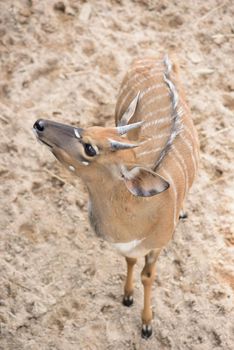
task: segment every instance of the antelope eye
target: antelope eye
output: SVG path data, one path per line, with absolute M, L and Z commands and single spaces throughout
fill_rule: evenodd
M 84 144 L 84 149 L 86 154 L 90 157 L 92 157 L 96 155 L 96 151 L 95 150 L 92 146 L 91 144 Z

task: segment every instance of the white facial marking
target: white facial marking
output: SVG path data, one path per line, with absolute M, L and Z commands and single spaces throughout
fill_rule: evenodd
M 71 165 L 69 165 L 69 170 L 73 172 L 75 172 L 75 168 Z
M 95 149 L 97 155 L 98 153 L 99 155 L 99 150 L 97 146 L 95 145 L 91 146 Z
M 174 227 L 176 226 L 177 220 L 177 205 L 176 207 L 177 202 L 177 198 L 178 196 L 175 184 L 171 176 L 168 171 L 166 171 L 162 166 L 161 170 L 162 169 L 170 183 L 170 185 L 174 193 L 174 214 L 173 212 L 174 218 Z
M 121 169 L 121 173 L 124 177 L 125 179 L 130 180 L 134 179 L 139 173 L 140 171 L 139 167 L 135 167 L 129 171 L 128 171 L 124 165 L 121 165 L 120 168 Z
M 74 129 L 74 133 L 76 137 L 76 138 L 80 139 L 81 137 L 78 131 L 78 129 Z
M 83 161 L 82 160 L 82 164 L 86 166 L 90 165 L 89 164 L 89 162 Z

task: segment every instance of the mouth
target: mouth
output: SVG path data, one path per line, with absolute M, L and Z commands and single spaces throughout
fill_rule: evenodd
M 46 145 L 47 146 L 51 149 L 54 148 L 52 146 L 43 140 L 42 140 L 38 138 L 38 139 L 41 143 Z
M 53 148 L 52 145 L 51 145 L 45 141 L 40 138 L 36 130 L 33 128 L 33 131 L 36 137 L 38 142 L 41 144 L 43 144 L 47 146 L 47 148 L 48 146 L 50 150 Z

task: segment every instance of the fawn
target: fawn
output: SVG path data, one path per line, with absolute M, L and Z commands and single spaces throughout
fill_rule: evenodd
M 161 250 L 171 239 L 176 226 L 185 197 L 194 180 L 198 166 L 199 144 L 197 136 L 178 76 L 178 66 L 166 56 L 161 56 L 138 59 L 133 62 L 122 83 L 115 111 L 115 127 L 90 127 L 85 129 L 66 125 L 51 121 L 39 119 L 34 123 L 34 130 L 39 140 L 46 144 L 58 160 L 69 169 L 82 178 L 87 188 L 89 195 L 89 220 L 97 235 L 102 237 L 108 241 L 126 258 L 127 266 L 127 276 L 124 290 L 123 305 L 130 306 L 133 302 L 133 269 L 138 257 L 145 256 L 145 264 L 141 274 L 141 278 L 144 289 L 144 305 L 142 315 L 142 338 L 151 337 L 152 331 L 151 289 L 155 276 L 155 264 Z

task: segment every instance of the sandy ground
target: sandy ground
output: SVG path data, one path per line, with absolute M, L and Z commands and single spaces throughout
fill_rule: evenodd
M 0 0 L 0 133 L 0 350 L 49 350 L 160 349 L 219 349 L 230 350 L 234 348 L 234 281 L 233 258 L 234 232 L 232 217 L 234 190 L 231 184 L 233 177 L 233 140 L 234 78 L 233 71 L 234 1 L 142 1 L 113 0 L 87 1 L 66 0 L 59 4 L 53 0 Z M 39 116 L 77 125 L 113 125 L 114 106 L 121 81 L 131 60 L 137 56 L 156 53 L 160 50 L 174 50 L 180 59 L 182 74 L 194 120 L 198 130 L 201 144 L 201 166 L 199 175 L 187 201 L 188 220 L 179 224 L 174 239 L 161 254 L 157 266 L 158 273 L 153 292 L 154 333 L 149 341 L 140 338 L 140 314 L 143 296 L 140 275 L 143 261 L 139 261 L 136 271 L 135 305 L 129 310 L 121 305 L 126 262 L 106 243 L 98 239 L 90 229 L 87 218 L 87 195 L 81 181 L 72 177 L 53 157 L 46 149 L 37 143 L 32 132 L 32 125 Z

